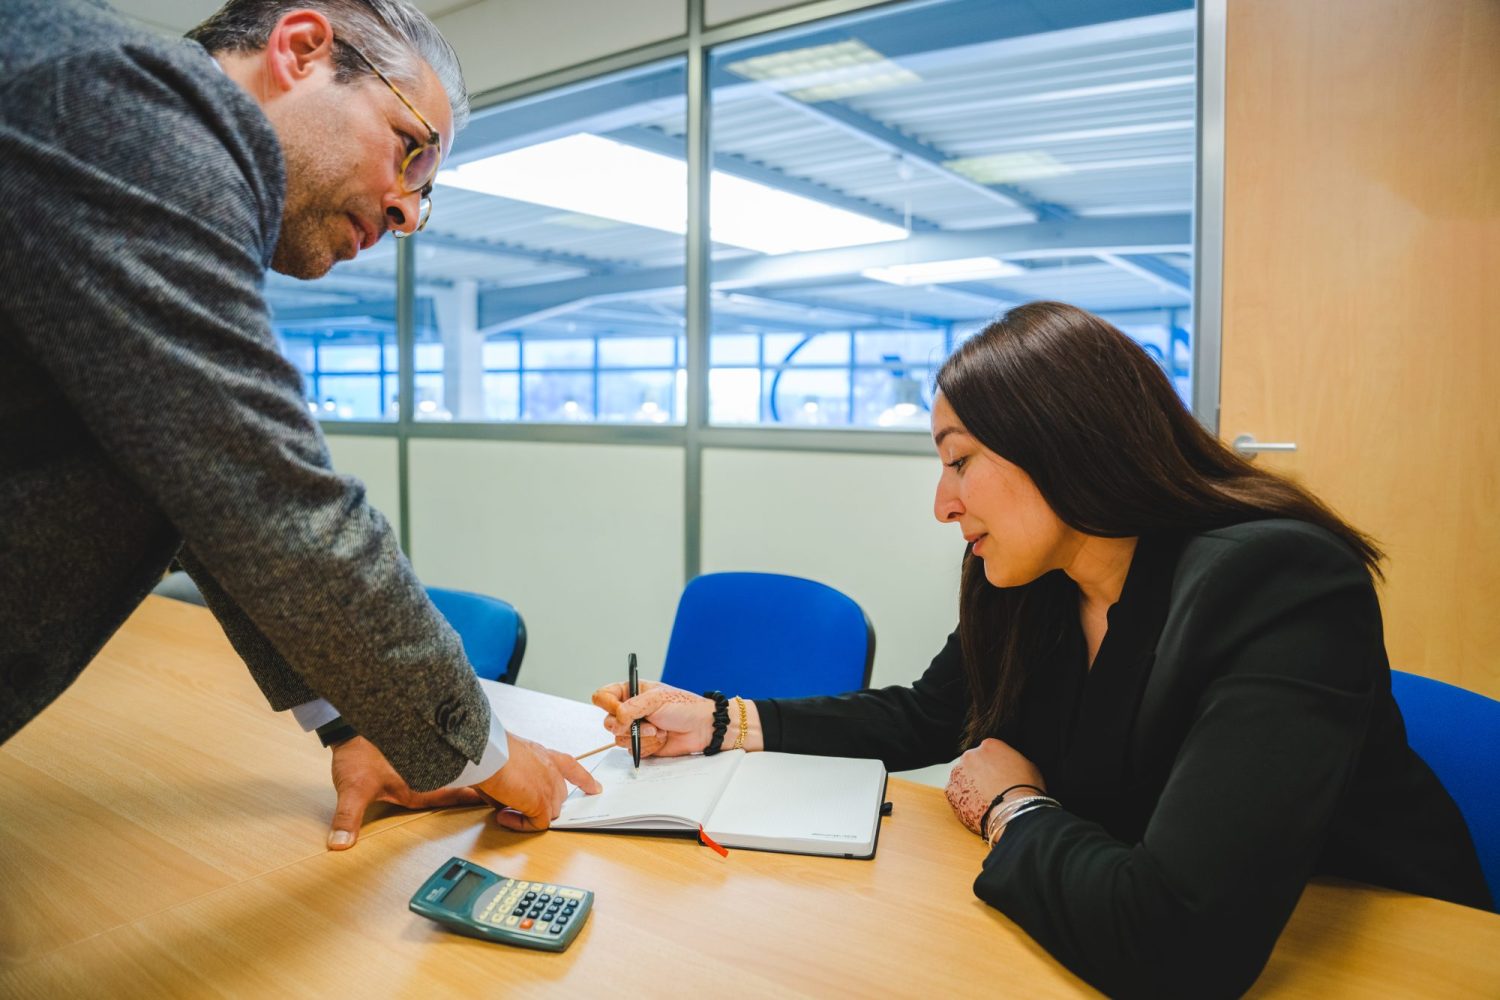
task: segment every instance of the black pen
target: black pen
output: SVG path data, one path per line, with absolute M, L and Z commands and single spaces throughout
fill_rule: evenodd
M 641 756 L 640 727 L 639 719 L 632 720 L 630 728 L 632 761 L 635 769 L 639 768 Z M 628 656 L 628 689 L 630 698 L 636 697 L 639 693 L 639 684 L 636 654 L 632 652 Z

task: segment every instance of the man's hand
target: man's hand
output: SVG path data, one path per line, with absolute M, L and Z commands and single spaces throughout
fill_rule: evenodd
M 568 754 L 549 749 L 511 733 L 509 737 L 509 759 L 501 769 L 473 789 L 497 806 L 496 821 L 508 829 L 525 832 L 544 830 L 558 814 L 569 792 L 566 782 L 571 782 L 590 794 L 597 794 L 603 788 L 583 765 Z
M 337 796 L 337 803 L 328 838 L 328 847 L 332 850 L 343 850 L 355 845 L 366 809 L 374 801 L 388 802 L 409 809 L 419 809 L 481 804 L 482 798 L 473 788 L 449 788 L 420 793 L 413 791 L 372 743 L 359 735 L 332 747 L 332 777 Z

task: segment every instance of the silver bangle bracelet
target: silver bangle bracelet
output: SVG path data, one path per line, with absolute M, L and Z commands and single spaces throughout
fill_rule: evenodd
M 997 810 L 992 819 L 988 833 L 987 842 L 993 848 L 1007 825 L 1016 818 L 1027 813 L 1048 808 L 1061 808 L 1061 803 L 1056 799 L 1046 796 L 1030 796 L 1006 804 L 1001 810 Z

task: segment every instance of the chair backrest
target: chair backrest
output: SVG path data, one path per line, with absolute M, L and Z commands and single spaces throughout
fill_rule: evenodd
M 1426 762 L 1455 801 L 1468 824 L 1495 907 L 1500 908 L 1500 703 L 1477 693 L 1425 677 L 1392 670 L 1392 689 L 1405 721 L 1410 745 Z
M 663 682 L 695 692 L 712 689 L 750 698 L 787 697 L 842 693 L 868 686 L 875 645 L 874 630 L 859 604 L 835 589 L 810 580 L 777 574 L 737 572 L 706 574 L 689 582 L 679 601 L 662 675 Z
M 520 613 L 510 604 L 500 599 L 470 592 L 427 586 L 427 592 L 433 603 L 460 636 L 466 654 L 479 677 L 514 684 L 518 675 L 526 644 L 526 629 Z

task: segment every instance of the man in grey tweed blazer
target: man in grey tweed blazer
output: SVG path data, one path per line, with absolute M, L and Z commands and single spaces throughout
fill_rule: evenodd
M 15 733 L 65 689 L 152 588 L 175 553 L 182 560 L 274 709 L 295 709 L 305 727 L 340 730 L 332 761 L 339 800 L 328 843 L 337 849 L 353 843 L 366 806 L 376 797 L 415 806 L 478 801 L 478 789 L 510 807 L 497 817 L 513 829 L 543 829 L 558 812 L 569 779 L 595 792 L 598 785 L 575 760 L 506 732 L 492 716 L 455 634 L 435 610 L 359 481 L 334 472 L 323 436 L 303 402 L 300 375 L 278 354 L 262 293 L 265 268 L 313 278 L 392 231 L 409 234 L 425 220 L 431 177 L 468 110 L 453 51 L 424 16 L 399 0 L 234 0 L 183 40 L 168 40 L 137 30 L 91 0 L 0 0 L 0 168 L 3 172 L 0 317 L 0 742 Z

